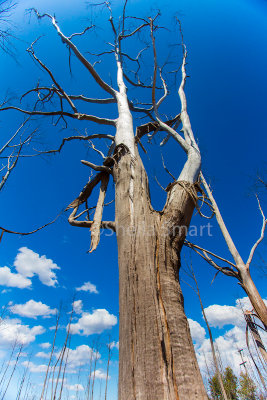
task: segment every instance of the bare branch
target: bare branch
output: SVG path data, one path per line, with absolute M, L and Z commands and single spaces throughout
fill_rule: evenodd
M 97 174 L 92 180 L 90 179 L 83 189 L 79 195 L 66 209 L 67 210 L 70 208 L 76 208 L 87 200 L 91 194 L 91 193 L 94 188 L 100 181 L 105 173 L 106 172 L 101 172 Z
M 93 221 L 78 221 L 74 219 L 76 209 L 74 209 L 74 210 L 69 217 L 68 222 L 69 220 L 70 225 L 77 227 L 87 228 L 91 228 Z M 111 230 L 115 232 L 116 230 L 114 221 L 101 221 L 100 228 L 103 229 L 107 229 Z
M 18 235 L 25 236 L 33 234 L 46 227 L 52 224 L 61 216 L 64 211 L 63 209 L 56 217 L 55 219 L 54 219 L 50 222 L 32 231 L 28 232 L 20 232 L 11 230 L 4 227 L 0 226 L 0 230 L 2 230 L 2 236 L 4 232 L 12 234 L 16 234 Z
M 88 141 L 91 139 L 102 139 L 100 138 L 108 139 L 113 141 L 114 140 L 114 136 L 106 134 L 91 134 L 93 135 L 84 136 L 80 136 L 80 135 L 68 137 L 63 139 L 58 149 L 45 151 L 38 151 L 40 155 L 47 154 L 51 154 L 60 153 L 65 143 L 74 140 L 81 140 Z
M 112 174 L 112 170 L 108 167 L 103 165 L 101 166 L 96 165 L 88 161 L 82 160 L 81 159 L 81 163 L 87 166 L 88 166 L 96 171 L 105 172 L 109 174 Z
M 24 143 L 23 142 L 20 146 L 19 151 L 18 150 L 16 157 L 15 155 L 15 160 L 10 165 L 10 159 L 11 161 L 13 157 L 11 154 L 8 158 L 8 161 L 7 170 L 6 174 L 2 177 L 2 181 L 0 183 L 0 191 L 2 190 L 8 178 L 12 171 L 15 167 L 18 161 L 21 151 L 23 147 Z
M 71 49 L 78 59 L 85 67 L 90 73 L 100 87 L 111 95 L 115 98 L 116 91 L 110 86 L 105 82 L 102 79 L 98 74 L 92 65 L 82 54 L 78 49 L 71 41 L 71 40 L 62 33 L 56 21 L 55 17 L 52 16 L 48 14 L 39 14 L 37 10 L 33 9 L 38 19 L 45 18 L 43 17 L 48 17 L 51 21 L 58 34 L 64 43 Z
M 122 40 L 130 37 L 134 35 L 145 27 L 148 26 L 149 26 L 149 22 L 145 22 L 145 23 L 136 28 L 135 30 L 130 33 L 125 35 L 126 34 L 123 34 L 119 35 L 119 40 Z
M 10 56 L 15 58 L 15 54 L 13 50 L 10 41 L 10 39 L 15 37 L 14 36 L 10 28 L 11 28 L 11 19 L 12 13 L 17 5 L 17 3 L 10 0 L 1 0 L 0 3 L 0 20 L 1 24 L 0 29 L 0 49 L 2 50 Z
M 36 56 L 34 51 L 33 46 L 36 42 L 38 40 L 35 40 L 27 50 L 32 56 L 39 64 L 49 75 L 61 94 L 67 101 L 74 112 L 75 113 L 77 113 L 78 112 L 72 101 L 67 94 L 59 84 L 54 77 L 52 73 L 48 67 Z
M 263 220 L 260 237 L 259 238 L 255 243 L 252 248 L 249 255 L 246 265 L 246 266 L 248 269 L 250 265 L 254 255 L 256 249 L 263 239 L 264 238 L 264 234 L 267 222 L 267 219 L 266 219 L 261 206 L 258 196 L 256 195 L 257 200 L 258 202 L 258 206 L 262 216 Z
M 73 100 L 81 100 L 90 103 L 103 104 L 107 104 L 116 103 L 116 99 L 112 98 L 101 99 L 95 98 L 89 98 L 82 95 L 70 95 L 69 98 Z
M 159 187 L 165 192 L 166 192 L 166 188 L 165 188 L 160 184 L 159 180 L 158 180 L 156 175 L 154 175 L 154 178 Z
M 126 80 L 132 85 L 136 87 L 140 87 L 145 88 L 152 89 L 152 85 L 146 85 L 140 81 L 139 82 L 139 79 L 137 83 L 132 80 L 124 71 L 123 74 L 123 75 Z M 156 89 L 163 89 L 160 87 L 156 87 Z
M 12 141 L 18 134 L 28 121 L 30 117 L 23 122 L 19 128 L 15 133 L 7 142 L 2 148 L 0 151 L 0 155 L 1 154 L 8 148 L 13 148 L 12 153 L 6 156 L 1 156 L 1 158 L 6 158 L 7 160 L 7 165 L 6 165 L 0 170 L 2 171 L 6 169 L 6 173 L 2 176 L 2 179 L 0 183 L 0 191 L 2 190 L 8 179 L 11 173 L 16 166 L 19 159 L 22 156 L 21 153 L 24 146 L 29 143 L 33 136 L 37 130 L 38 129 L 36 129 L 22 141 L 22 135 L 23 135 L 25 131 L 21 134 L 20 141 L 19 143 L 14 145 L 9 145 Z
M 88 27 L 85 28 L 82 32 L 78 33 L 74 33 L 70 36 L 67 38 L 70 40 L 74 37 L 78 36 L 82 36 L 83 35 L 89 30 L 95 27 L 94 26 L 93 24 L 92 26 Z
M 95 210 L 96 208 L 96 206 L 91 206 L 93 207 L 89 207 L 84 210 L 77 215 L 77 213 L 74 218 L 75 219 L 76 219 L 80 218 L 83 214 L 87 213 L 87 219 L 90 220 L 90 216 L 89 211 Z M 113 203 L 114 203 L 115 200 L 114 199 L 104 204 L 104 207 L 109 205 Z
M 24 110 L 20 108 L 13 106 L 10 106 L 6 107 L 0 108 L 0 111 L 11 110 L 16 110 L 23 113 L 27 115 L 51 116 L 62 116 L 60 117 L 66 116 L 75 119 L 82 120 L 86 120 L 101 124 L 116 126 L 115 125 L 116 120 L 114 120 L 102 118 L 95 116 L 86 114 L 76 113 L 73 114 L 68 112 L 62 111 L 49 111 L 51 112 L 34 111 Z
M 177 180 L 176 179 L 174 176 L 167 168 L 164 161 L 163 154 L 161 153 L 162 162 L 164 170 L 171 176 L 173 180 Z
M 240 255 L 237 250 L 235 245 L 227 229 L 216 202 L 210 189 L 209 186 L 206 181 L 202 172 L 200 172 L 200 178 L 206 191 L 208 197 L 212 205 L 219 226 L 226 242 L 229 250 L 236 264 L 236 267 L 239 271 L 239 265 L 244 263 Z
M 1 150 L 0 148 L 0 153 L 1 155 L 8 146 L 9 148 L 9 145 L 12 141 L 18 134 L 21 130 L 26 124 L 29 121 L 30 117 L 28 117 L 20 126 L 14 134 L 5 144 L 2 148 Z
M 97 153 L 103 158 L 101 159 L 105 159 L 106 158 L 101 150 L 97 149 L 94 143 L 90 140 L 89 139 L 91 149 L 95 151 Z
M 207 262 L 216 269 L 220 272 L 224 273 L 223 274 L 237 278 L 238 278 L 238 273 L 235 271 L 227 267 L 222 267 L 220 266 L 216 263 L 208 256 L 207 252 L 203 251 L 203 254 L 198 251 L 195 247 L 190 247 Z
M 177 132 L 162 121 L 158 112 L 158 108 L 157 106 L 155 88 L 156 90 L 156 80 L 158 67 L 157 62 L 157 57 L 155 41 L 153 23 L 153 21 L 154 20 L 150 19 L 150 31 L 152 44 L 153 48 L 154 62 L 153 87 L 152 85 L 152 103 L 156 118 L 160 126 L 174 137 L 178 142 L 187 154 L 190 148 L 188 144 Z M 166 87 L 165 90 L 166 92 Z
M 236 268 L 236 265 L 231 262 L 228 260 L 224 258 L 219 256 L 214 253 L 199 246 L 192 243 L 187 240 L 185 240 L 185 245 L 186 245 L 191 248 L 195 248 L 201 250 L 203 252 L 207 253 L 216 258 L 226 263 L 227 263 L 233 267 Z
M 103 209 L 105 195 L 104 194 L 106 190 L 106 185 L 108 182 L 106 170 L 105 172 L 101 171 L 91 180 L 87 183 L 78 197 L 78 198 L 73 201 L 66 209 L 74 208 L 70 215 L 68 219 L 69 222 L 72 226 L 89 228 L 93 225 L 93 221 L 79 221 L 76 219 L 84 213 L 80 213 L 77 217 L 77 212 L 80 205 L 87 201 L 91 194 L 93 190 L 100 181 L 104 182 L 102 188 L 100 190 L 101 194 L 99 202 L 96 208 L 97 209 L 96 218 L 97 219 L 96 226 L 99 226 L 99 215 L 101 214 L 102 219 L 102 215 L 101 206 Z M 113 229 L 111 230 L 115 231 L 115 223 L 112 221 L 102 221 L 99 228 Z M 97 238 L 97 234 L 95 238 Z
M 103 104 L 107 104 L 116 103 L 116 99 L 112 98 L 101 99 L 97 98 L 89 98 L 83 95 L 68 95 L 69 99 L 74 100 L 79 100 L 90 103 Z M 20 100 L 22 100 L 24 97 L 33 92 L 39 92 L 44 91 L 53 92 L 59 96 L 60 98 L 64 98 L 64 96 L 54 87 L 41 87 L 37 85 L 37 87 L 32 89 L 31 89 L 22 95 Z M 46 99 L 44 98 L 40 100 L 43 102 Z M 50 94 L 48 93 L 47 97 Z
M 136 130 L 136 139 L 137 143 L 144 135 L 151 133 L 149 132 L 158 131 L 165 131 L 165 129 L 162 129 L 158 121 L 152 121 L 154 122 L 149 122 L 145 124 L 139 126 Z M 180 122 L 180 113 L 173 118 L 173 119 L 166 121 L 165 120 L 165 124 L 169 126 L 173 126 L 175 124 L 179 124 Z

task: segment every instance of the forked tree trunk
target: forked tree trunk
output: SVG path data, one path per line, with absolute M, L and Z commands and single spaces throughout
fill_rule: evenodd
M 156 212 L 151 206 L 146 173 L 136 150 L 137 157 L 133 158 L 124 146 L 117 149 L 117 161 L 113 171 L 116 188 L 116 228 L 118 245 L 120 294 L 120 352 L 119 375 L 119 400 L 187 400 L 208 399 L 206 394 L 197 362 L 186 316 L 184 312 L 183 297 L 179 282 L 180 251 L 186 231 L 178 227 L 189 225 L 194 207 L 194 203 L 187 190 L 178 184 L 173 187 L 163 212 Z

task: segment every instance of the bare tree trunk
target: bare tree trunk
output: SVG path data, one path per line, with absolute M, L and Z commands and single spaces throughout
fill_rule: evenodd
M 241 277 L 241 285 L 247 294 L 254 309 L 256 313 L 260 318 L 265 327 L 266 330 L 267 328 L 267 310 L 266 306 L 255 285 L 251 277 L 249 269 L 245 268 L 243 268 L 240 273 Z
M 179 282 L 180 251 L 185 235 L 185 228 L 179 231 L 178 227 L 189 225 L 194 207 L 194 202 L 186 189 L 177 184 L 173 195 L 169 196 L 163 212 L 154 211 L 150 203 L 147 177 L 139 156 L 133 158 L 126 148 L 121 148 L 117 153 L 117 162 L 113 172 L 116 186 L 116 228 L 118 244 L 120 289 L 120 356 L 119 379 L 119 400 L 164 400 L 185 400 L 208 399 L 206 394 L 197 362 L 186 316 L 184 312 L 183 297 Z

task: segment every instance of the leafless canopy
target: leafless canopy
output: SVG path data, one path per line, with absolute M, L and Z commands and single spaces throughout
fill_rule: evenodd
M 27 50 L 32 59 L 47 75 L 49 84 L 44 85 L 37 82 L 36 86 L 25 92 L 20 99 L 20 104 L 9 104 L 3 103 L 0 111 L 14 110 L 28 116 L 43 116 L 52 117 L 53 124 L 57 125 L 61 120 L 68 127 L 68 120 L 83 120 L 103 125 L 110 129 L 117 129 L 119 118 L 111 119 L 105 116 L 94 115 L 80 111 L 80 108 L 94 103 L 102 105 L 117 104 L 120 100 L 119 95 L 124 85 L 122 79 L 126 80 L 132 88 L 137 88 L 148 91 L 152 94 L 150 103 L 141 103 L 137 100 L 128 100 L 128 105 L 131 111 L 137 113 L 148 121 L 137 127 L 135 141 L 145 151 L 140 139 L 146 135 L 150 138 L 159 131 L 163 131 L 166 135 L 162 142 L 163 146 L 171 136 L 178 142 L 189 157 L 200 157 L 198 147 L 195 141 L 187 114 L 187 109 L 184 88 L 186 80 L 186 63 L 187 51 L 183 41 L 181 45 L 183 50 L 182 81 L 179 91 L 180 99 L 182 103 L 182 113 L 167 119 L 162 117 L 159 111 L 160 107 L 170 94 L 166 79 L 170 74 L 165 70 L 168 65 L 168 61 L 159 66 L 156 45 L 155 34 L 162 29 L 160 25 L 160 15 L 158 11 L 153 17 L 141 18 L 126 15 L 127 0 L 125 1 L 122 19 L 117 23 L 113 17 L 111 8 L 108 2 L 102 3 L 109 15 L 109 21 L 114 37 L 113 42 L 108 44 L 109 50 L 96 54 L 90 53 L 90 58 L 86 57 L 74 42 L 76 38 L 88 34 L 94 29 L 94 25 L 87 26 L 82 32 L 74 33 L 68 36 L 61 31 L 55 16 L 47 14 L 40 14 L 35 8 L 28 11 L 34 13 L 39 20 L 46 19 L 50 20 L 53 27 L 70 52 L 88 72 L 100 89 L 106 96 L 99 98 L 88 97 L 82 94 L 69 93 L 52 71 L 40 58 L 36 53 L 37 38 Z M 40 150 L 31 156 L 60 153 L 64 145 L 72 141 L 86 141 L 89 147 L 98 153 L 102 159 L 102 164 L 98 165 L 86 160 L 80 161 L 97 173 L 93 178 L 91 177 L 79 196 L 67 209 L 74 207 L 69 219 L 71 225 L 91 228 L 92 240 L 91 250 L 95 249 L 99 239 L 99 232 L 100 227 L 115 229 L 114 221 L 102 221 L 105 194 L 107 189 L 109 175 L 112 175 L 112 169 L 116 159 L 114 155 L 122 145 L 115 140 L 115 135 L 111 133 L 87 133 L 65 137 L 58 148 L 45 151 Z M 118 75 L 117 83 L 119 90 L 104 80 L 97 71 L 97 63 L 88 59 L 102 56 L 106 54 L 114 54 Z M 140 38 L 141 34 L 147 37 L 145 46 L 139 50 L 136 56 L 130 55 L 125 49 L 124 42 L 135 37 Z M 89 210 L 87 201 L 93 189 L 101 181 L 98 205 L 89 209 L 95 209 L 95 215 L 93 221 L 90 220 Z M 142 66 L 142 58 L 145 52 L 151 52 L 153 61 L 150 77 L 148 76 L 144 82 L 141 78 Z M 106 153 L 96 147 L 95 139 L 106 139 L 110 144 Z M 26 98 L 36 95 L 32 108 L 24 108 L 22 105 Z M 182 134 L 177 132 L 181 121 L 183 125 Z M 192 180 L 193 184 L 199 171 L 197 168 Z M 81 212 L 77 211 L 81 205 L 85 205 L 85 210 Z M 79 220 L 86 213 L 86 220 Z M 95 230 L 97 239 L 93 239 Z M 181 180 L 188 177 L 182 175 Z M 49 106 L 53 103 L 53 109 Z M 134 71 L 132 65 L 136 66 Z
M 11 20 L 12 12 L 17 4 L 10 0 L 0 0 L 0 48 L 7 53 L 13 55 L 10 44 L 10 40 L 13 36 L 11 28 L 12 24 Z

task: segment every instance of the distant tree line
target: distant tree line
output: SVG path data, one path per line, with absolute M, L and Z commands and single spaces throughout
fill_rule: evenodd
M 264 400 L 265 398 L 263 394 L 258 392 L 256 385 L 247 372 L 241 372 L 239 380 L 232 370 L 228 365 L 222 374 L 222 378 L 225 390 L 228 400 Z M 223 396 L 221 390 L 217 373 L 215 373 L 212 378 L 208 382 L 210 395 L 209 400 L 223 400 Z

